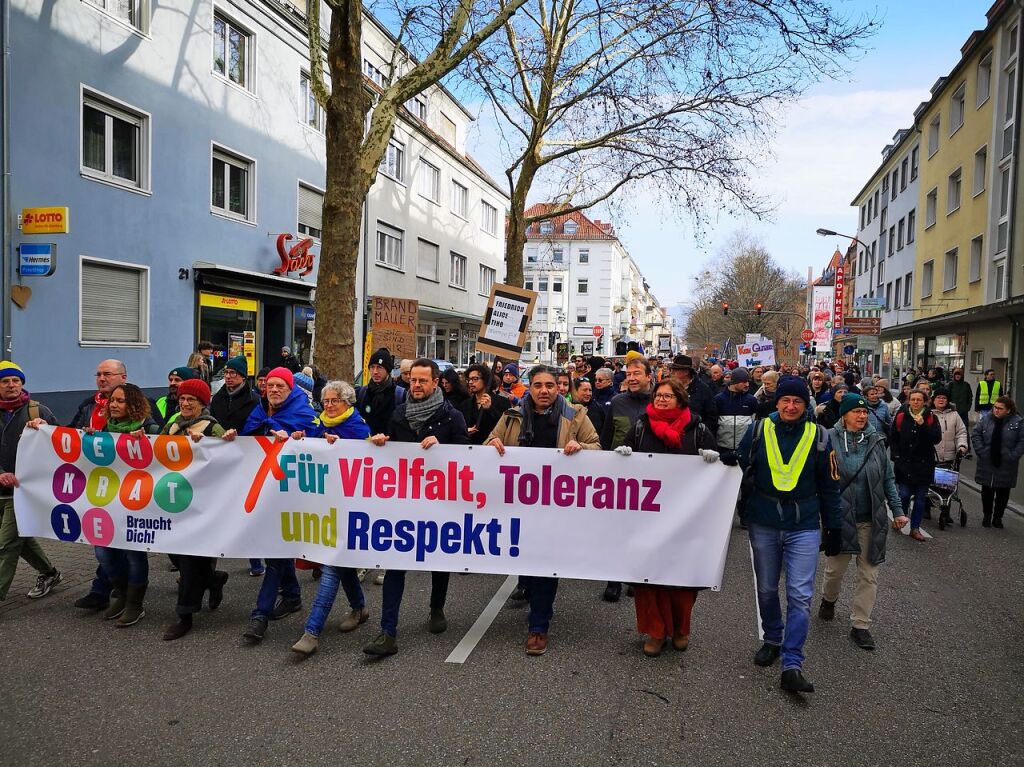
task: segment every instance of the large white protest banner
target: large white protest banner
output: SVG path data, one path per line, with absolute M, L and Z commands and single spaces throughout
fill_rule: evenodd
M 181 437 L 140 438 L 103 432 L 87 434 L 60 426 L 25 431 L 19 446 L 15 507 L 20 534 L 127 549 L 224 557 L 298 558 L 345 566 L 533 575 L 719 588 L 740 478 L 739 470 L 693 457 L 584 451 L 569 457 L 554 449 L 509 448 L 503 458 L 491 447 L 397 444 L 376 447 L 365 441 L 307 439 L 278 442 L 266 438 L 204 439 L 197 443 Z

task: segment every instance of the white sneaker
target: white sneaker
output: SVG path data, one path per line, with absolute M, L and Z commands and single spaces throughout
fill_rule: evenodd
M 368 570 L 364 568 L 357 569 L 357 577 L 359 582 L 363 582 L 367 574 Z
M 386 573 L 386 570 L 381 570 L 377 575 L 374 580 L 375 585 L 383 585 Z
M 43 597 L 50 593 L 53 587 L 59 584 L 63 578 L 59 571 L 55 570 L 52 575 L 40 574 L 37 578 L 36 584 L 27 594 L 27 596 L 34 599 Z

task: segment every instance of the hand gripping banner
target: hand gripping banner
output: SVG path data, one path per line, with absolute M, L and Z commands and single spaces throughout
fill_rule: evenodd
M 25 431 L 19 446 L 15 507 L 20 534 L 127 549 L 236 558 L 302 558 L 320 563 L 356 567 L 530 575 L 717 588 L 721 584 L 732 517 L 740 482 L 740 471 L 691 456 L 581 452 L 569 457 L 554 449 L 509 448 L 502 458 L 493 448 L 389 443 L 379 448 L 365 441 L 308 439 L 277 442 L 267 438 L 203 439 L 197 443 L 182 437 L 136 437 L 102 432 L 89 435 L 66 427 Z

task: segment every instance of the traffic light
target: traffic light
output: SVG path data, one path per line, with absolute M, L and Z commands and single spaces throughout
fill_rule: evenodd
M 758 317 L 762 316 L 763 303 L 757 301 L 754 306 L 756 313 Z
M 596 349 L 599 353 L 603 351 L 603 334 L 597 338 L 596 345 Z
M 729 303 L 727 302 L 722 302 L 723 313 L 724 317 L 728 315 L 729 307 Z
M 556 334 L 553 330 L 548 335 L 548 344 L 550 348 L 554 348 L 556 341 Z

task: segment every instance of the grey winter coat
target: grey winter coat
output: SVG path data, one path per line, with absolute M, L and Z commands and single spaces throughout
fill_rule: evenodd
M 942 439 L 935 447 L 936 458 L 937 462 L 954 462 L 957 450 L 962 448 L 965 454 L 968 450 L 968 437 L 967 430 L 957 410 L 948 405 L 945 410 L 932 409 L 933 414 L 939 422 L 942 434 Z
M 872 529 L 869 551 L 865 555 L 868 562 L 876 566 L 885 560 L 886 542 L 890 524 L 886 505 L 892 509 L 894 518 L 904 514 L 895 481 L 893 465 L 889 458 L 884 439 L 869 423 L 860 433 L 847 432 L 841 421 L 829 431 L 840 475 L 842 519 L 841 553 L 861 555 L 857 531 L 857 500 L 870 505 Z
M 1012 488 L 1016 486 L 1019 461 L 1024 454 L 1024 419 L 1018 414 L 1005 416 L 1002 437 L 1002 466 L 994 467 L 991 462 L 990 448 L 995 427 L 994 417 L 989 410 L 983 414 L 972 430 L 971 440 L 977 460 L 975 480 L 980 485 L 997 488 Z

